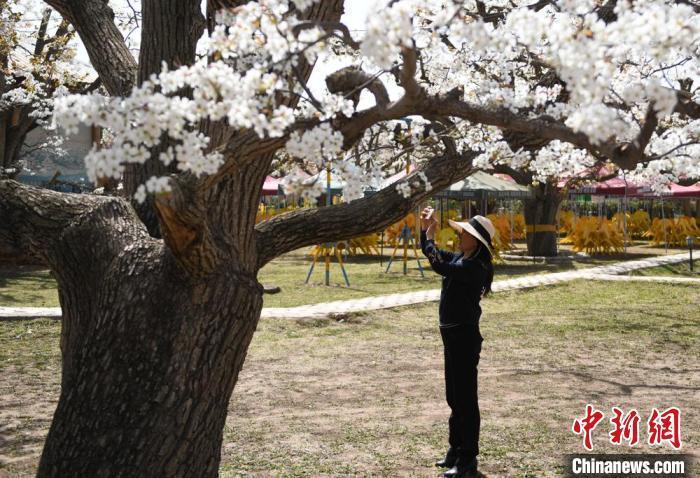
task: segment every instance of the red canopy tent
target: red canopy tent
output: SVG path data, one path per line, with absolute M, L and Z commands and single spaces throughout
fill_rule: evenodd
M 699 182 L 689 186 L 682 186 L 675 183 L 671 183 L 669 191 L 664 191 L 660 194 L 654 193 L 650 188 L 646 187 L 641 188 L 637 196 L 647 198 L 659 197 L 670 198 L 700 198 L 700 182 Z
M 634 195 L 639 191 L 640 186 L 631 182 L 621 176 L 617 176 L 603 181 L 598 181 L 590 180 L 578 187 L 573 188 L 570 192 L 584 194 L 620 196 L 626 195 Z M 575 176 L 578 178 L 590 177 L 597 178 L 608 176 L 614 171 L 604 165 L 597 168 L 593 167 L 587 169 Z M 572 178 L 566 178 L 558 181 L 557 188 L 563 189 Z
M 618 176 L 602 181 L 588 182 L 571 190 L 572 193 L 613 196 L 628 196 L 646 198 L 650 198 L 662 196 L 669 198 L 689 198 L 700 197 L 700 182 L 690 186 L 681 186 L 675 183 L 671 183 L 670 191 L 662 193 L 661 195 L 654 193 L 647 184 L 637 184 L 627 180 L 622 176 Z M 598 178 L 610 175 L 613 171 L 606 166 L 602 166 L 597 169 L 589 168 L 576 176 L 579 177 L 592 176 Z M 565 187 L 571 178 L 565 178 L 557 182 L 557 186 L 560 190 Z
M 280 180 L 271 176 L 267 176 L 264 183 L 262 191 L 262 196 L 268 196 L 277 195 L 279 191 Z
M 676 184 L 671 184 L 671 195 L 674 197 L 700 197 L 700 182 L 690 186 L 683 186 Z
M 581 189 L 581 192 L 590 194 L 603 195 L 633 195 L 637 193 L 640 188 L 639 186 L 629 181 L 627 181 L 622 177 L 618 176 L 605 181 L 597 182 L 588 185 L 584 185 Z

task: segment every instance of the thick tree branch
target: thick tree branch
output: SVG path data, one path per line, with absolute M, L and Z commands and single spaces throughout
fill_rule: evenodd
M 386 107 L 390 100 L 386 87 L 378 77 L 365 72 L 360 68 L 356 66 L 348 66 L 337 71 L 329 75 L 326 79 L 326 84 L 329 91 L 334 94 L 343 94 L 346 98 L 351 98 L 356 106 L 359 102 L 361 92 L 365 89 L 369 90 L 373 94 L 376 104 L 381 107 Z
M 52 13 L 52 9 L 47 8 L 43 11 L 41 22 L 39 28 L 37 32 L 37 38 L 35 43 L 34 54 L 35 57 L 38 57 L 42 52 L 46 43 L 46 35 L 50 18 Z
M 675 112 L 693 119 L 700 119 L 700 105 L 692 100 L 692 95 L 689 91 L 677 90 L 677 102 L 673 112 Z
M 227 161 L 216 174 L 197 180 L 185 174 L 179 174 L 172 195 L 159 197 L 156 204 L 165 243 L 175 256 L 176 260 L 192 275 L 200 275 L 214 270 L 234 254 L 240 261 L 233 266 L 241 270 L 252 271 L 256 264 L 253 237 L 253 230 L 260 192 L 275 152 L 284 145 L 287 138 L 261 139 L 250 129 L 235 130 L 222 122 L 206 122 L 201 128 L 211 139 L 212 147 L 223 153 Z M 342 14 L 343 0 L 335 0 L 324 2 L 316 2 L 301 14 L 301 18 L 315 22 L 338 22 Z M 230 8 L 242 3 L 237 0 L 209 0 L 207 19 L 211 20 L 215 11 L 221 8 Z M 308 81 L 312 66 L 302 57 L 298 64 L 298 81 Z M 282 104 L 294 107 L 299 99 L 296 95 L 280 99 Z M 250 248 L 243 251 L 240 247 Z
M 145 232 L 130 206 L 121 198 L 61 193 L 45 189 L 28 186 L 11 180 L 0 180 L 0 257 L 12 255 L 26 256 L 43 263 L 51 264 L 52 247 L 69 231 L 80 232 L 74 238 L 86 244 L 95 243 L 113 245 L 100 249 L 105 252 L 116 254 L 122 249 L 121 238 L 132 232 L 140 237 L 146 237 Z
M 140 51 L 138 71 L 138 84 L 142 83 L 152 75 L 160 72 L 164 61 L 171 70 L 184 65 L 192 65 L 196 58 L 196 46 L 205 28 L 205 20 L 201 10 L 201 2 L 197 0 L 150 0 L 142 3 L 142 41 Z M 160 177 L 177 172 L 175 163 L 167 166 L 160 161 L 159 154 L 169 146 L 168 140 L 164 140 L 150 151 L 150 158 L 143 164 L 126 164 L 124 176 L 124 190 L 127 197 L 132 197 L 139 185 L 143 184 L 152 176 Z M 141 204 L 133 203 L 139 215 L 153 237 L 161 237 L 161 232 L 152 196 Z M 182 95 L 188 95 L 185 90 Z
M 324 21 L 326 22 L 302 22 L 294 26 L 293 32 L 297 37 L 300 32 L 306 29 L 317 27 L 322 29 L 333 36 L 342 40 L 347 45 L 356 50 L 360 49 L 360 44 L 353 39 L 348 28 L 344 23 L 338 22 Z M 334 33 L 339 31 L 340 35 Z
M 640 153 L 644 151 L 658 125 L 658 117 L 654 109 L 654 103 L 649 103 L 644 123 L 636 140 L 635 141 L 635 147 L 639 149 Z
M 562 123 L 545 117 L 537 118 L 530 118 L 513 112 L 506 108 L 486 108 L 463 101 L 455 101 L 445 97 L 439 97 L 426 102 L 424 108 L 434 114 L 441 114 L 447 116 L 452 116 L 478 124 L 490 125 L 523 133 L 528 133 L 544 139 L 565 141 L 587 150 L 597 150 L 599 146 L 594 145 L 585 134 L 576 132 Z
M 139 52 L 138 79 L 139 84 L 146 80 L 153 74 L 161 72 L 163 61 L 172 69 L 186 65 L 191 65 L 195 60 L 196 46 L 205 29 L 205 19 L 201 11 L 201 2 L 196 0 L 149 0 L 142 3 L 142 40 Z
M 675 0 L 677 4 L 682 4 L 690 6 L 696 13 L 700 13 L 700 2 L 697 1 L 699 0 Z
M 417 60 L 418 56 L 417 51 L 413 48 L 402 47 L 402 51 L 403 65 L 398 75 L 399 81 L 399 85 L 404 88 L 406 96 L 410 98 L 417 98 L 424 92 L 417 82 L 415 77 L 417 70 Z
M 88 53 L 92 65 L 96 70 L 108 92 L 113 95 L 124 96 L 128 95 L 135 83 L 136 77 L 136 63 L 124 40 L 122 35 L 114 22 L 114 13 L 108 4 L 107 0 L 45 0 L 46 3 L 56 9 L 64 18 L 70 22 L 78 33 Z
M 514 179 L 517 184 L 524 185 L 528 185 L 532 183 L 533 173 L 529 171 L 515 169 L 507 165 L 503 164 L 496 164 L 487 172 L 491 173 L 495 173 L 506 174 L 510 176 Z
M 491 12 L 487 12 L 486 6 L 482 0 L 476 1 L 477 12 L 466 12 L 466 15 L 475 18 L 480 18 L 485 23 L 495 24 L 504 20 L 510 11 L 510 9 L 499 7 L 494 7 Z M 527 6 L 527 8 L 538 11 L 549 5 L 555 4 L 554 0 L 539 0 Z
M 378 231 L 399 220 L 430 195 L 469 175 L 472 170 L 472 162 L 477 153 L 471 152 L 457 157 L 445 155 L 431 159 L 420 171 L 415 171 L 399 181 L 370 196 L 343 204 L 312 209 L 302 209 L 283 214 L 258 224 L 255 228 L 259 268 L 275 257 L 292 250 L 308 245 L 350 238 Z M 399 183 L 415 184 L 408 198 L 404 198 L 396 189 Z M 424 182 L 417 176 L 421 170 L 425 173 L 432 187 L 431 191 L 426 191 Z

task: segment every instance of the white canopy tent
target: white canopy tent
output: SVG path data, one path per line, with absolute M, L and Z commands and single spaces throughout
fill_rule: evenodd
M 491 197 L 507 199 L 525 199 L 531 197 L 533 193 L 531 188 L 491 175 L 481 171 L 477 171 L 468 177 L 451 185 L 450 187 L 436 194 L 435 198 L 460 199 L 483 199 L 487 197 Z

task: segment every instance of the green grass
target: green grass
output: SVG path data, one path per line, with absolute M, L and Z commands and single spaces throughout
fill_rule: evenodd
M 6 321 L 0 322 L 0 372 L 11 367 L 20 371 L 47 370 L 58 369 L 60 365 L 60 349 L 59 345 L 60 321 L 45 319 L 40 320 L 14 321 Z
M 337 300 L 355 299 L 368 296 L 440 288 L 440 277 L 430 270 L 427 260 L 421 258 L 421 264 L 424 269 L 424 277 L 420 273 L 415 258 L 408 261 L 408 274 L 403 275 L 403 263 L 399 255 L 389 271 L 385 273 L 389 255 L 385 257 L 381 266 L 378 257 L 362 256 L 353 256 L 346 261 L 345 266 L 351 286 L 346 287 L 340 268 L 334 257 L 330 269 L 330 286 L 325 286 L 325 266 L 322 261 L 317 263 L 308 284 L 304 283 L 311 265 L 308 247 L 284 255 L 270 262 L 260 271 L 258 280 L 262 283 L 281 287 L 281 293 L 264 296 L 264 307 L 288 307 Z M 35 267 L 1 267 L 0 272 L 0 306 L 17 307 L 54 307 L 59 305 L 55 281 L 48 270 Z M 573 268 L 588 267 L 609 261 L 604 259 L 561 265 L 512 261 L 495 265 L 495 280 L 504 279 L 512 276 L 562 271 Z
M 692 286 L 626 283 L 575 281 L 561 285 L 495 294 L 483 302 L 482 333 L 485 339 L 481 365 L 482 460 L 485 476 L 562 476 L 561 454 L 583 451 L 579 439 L 569 431 L 571 422 L 591 402 L 610 413 L 610 406 L 637 407 L 643 414 L 653 406 L 679 405 L 689 416 L 684 428 L 686 450 L 700 450 L 700 421 L 694 412 L 700 405 L 698 371 L 700 360 L 700 317 L 697 313 L 700 289 Z M 343 322 L 323 320 L 289 322 L 264 319 L 260 324 L 231 407 L 221 476 L 265 476 L 263 469 L 275 476 L 437 476 L 431 461 L 445 451 L 447 410 L 443 402 L 441 344 L 436 328 L 436 303 L 347 316 Z M 602 452 L 640 452 L 645 449 L 614 449 L 600 433 L 596 445 Z
M 399 255 L 387 274 L 387 255 L 380 266 L 379 257 L 355 256 L 347 258 L 345 265 L 351 287 L 346 287 L 340 267 L 334 257 L 330 269 L 330 286 L 325 286 L 325 264 L 321 261 L 316 265 L 308 284 L 304 283 L 311 265 L 308 247 L 284 255 L 270 262 L 260 271 L 258 279 L 262 284 L 280 286 L 281 293 L 264 296 L 264 307 L 289 307 L 338 300 L 355 299 L 370 296 L 440 288 L 440 277 L 430 270 L 428 262 L 423 258 L 420 263 L 424 269 L 424 277 L 420 273 L 415 259 L 409 259 L 407 274 L 403 275 L 403 263 Z M 53 307 L 59 305 L 55 281 L 47 270 L 35 267 L 2 267 L 0 271 L 0 306 Z M 595 256 L 582 261 L 557 264 L 534 263 L 529 261 L 507 261 L 496 264 L 494 280 L 501 280 L 516 276 L 564 271 L 604 265 L 636 257 L 614 256 Z M 687 264 L 679 264 L 634 272 L 645 275 L 666 275 L 687 274 Z
M 700 260 L 695 259 L 696 255 L 700 255 L 700 251 L 696 254 L 694 254 L 693 267 L 693 271 L 690 270 L 690 265 L 688 260 L 680 263 L 664 265 L 652 268 L 636 270 L 631 272 L 630 275 L 645 276 L 667 276 L 700 278 Z
M 651 407 L 679 406 L 684 414 L 683 430 L 684 452 L 700 452 L 700 318 L 697 312 L 700 288 L 688 285 L 640 283 L 614 283 L 578 280 L 558 285 L 495 294 L 484 300 L 481 329 L 484 341 L 479 368 L 482 423 L 480 466 L 485 476 L 561 477 L 561 457 L 563 453 L 582 452 L 581 439 L 570 431 L 572 420 L 583 412 L 587 402 L 610 414 L 610 407 L 637 408 L 645 419 Z M 225 429 L 220 472 L 222 477 L 397 476 L 439 476 L 432 462 L 445 450 L 448 412 L 444 399 L 441 343 L 437 329 L 437 303 L 426 304 L 345 316 L 341 319 L 297 320 L 261 319 L 232 399 Z M 59 322 L 41 321 L 0 322 L 0 396 L 9 397 L 0 409 L 3 420 L 0 468 L 10 477 L 32 476 L 60 387 Z M 605 440 L 605 426 L 594 435 L 595 451 L 610 453 L 653 451 L 646 446 L 614 448 Z
M 15 307 L 27 306 L 38 307 L 54 307 L 59 305 L 56 281 L 51 275 L 50 271 L 40 267 L 28 266 L 1 266 L 0 271 L 0 306 Z
M 381 265 L 378 257 L 362 256 L 352 256 L 344 263 L 351 287 L 346 287 L 340 266 L 333 257 L 330 268 L 330 286 L 325 286 L 325 264 L 320 260 L 316 265 L 307 285 L 305 281 L 312 262 L 307 248 L 283 255 L 265 266 L 260 272 L 258 279 L 263 284 L 275 285 L 281 288 L 281 293 L 264 296 L 264 307 L 290 307 L 329 301 L 353 299 L 371 296 L 420 290 L 440 288 L 440 277 L 429 268 L 428 260 L 421 256 L 421 265 L 424 269 L 424 278 L 420 273 L 415 259 L 409 255 L 407 274 L 403 275 L 403 262 L 399 253 L 386 274 L 386 270 L 389 256 L 385 257 Z M 557 264 L 534 263 L 527 261 L 508 261 L 495 265 L 495 280 L 500 280 L 515 276 L 563 271 L 575 268 L 583 268 L 611 262 L 611 259 L 601 258 L 579 263 Z

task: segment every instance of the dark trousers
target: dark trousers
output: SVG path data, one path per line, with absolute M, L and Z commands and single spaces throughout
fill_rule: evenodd
M 449 420 L 449 445 L 464 459 L 470 459 L 478 455 L 479 451 L 480 412 L 478 404 L 477 385 L 477 367 L 480 357 L 482 338 L 478 325 L 460 325 L 454 327 L 440 328 L 444 347 L 445 369 L 446 395 L 447 402 L 451 409 L 451 414 Z

